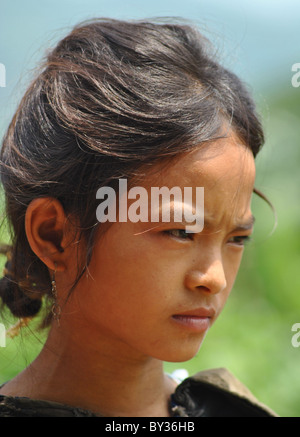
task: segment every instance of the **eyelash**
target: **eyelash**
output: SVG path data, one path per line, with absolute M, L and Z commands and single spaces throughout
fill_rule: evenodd
M 232 244 L 235 244 L 239 246 L 244 246 L 244 245 L 249 243 L 252 239 L 250 236 L 236 236 L 231 238 L 235 239 L 239 241 L 236 241 Z
M 163 231 L 164 234 L 178 239 L 185 240 L 193 240 L 195 234 L 193 233 L 188 233 L 183 229 L 169 229 L 171 230 L 167 230 Z M 248 243 L 253 239 L 249 236 L 235 236 L 230 238 L 234 240 L 232 243 L 239 246 L 243 246 Z M 174 235 L 175 232 L 180 233 L 184 233 L 184 237 L 182 236 Z
M 186 240 L 188 239 L 193 240 L 193 237 L 194 233 L 188 233 L 184 230 L 186 229 L 169 229 L 171 230 L 166 230 L 162 232 L 165 234 L 171 236 L 175 238 Z M 176 236 L 172 234 L 175 232 L 181 232 L 185 233 L 185 237 L 180 236 Z

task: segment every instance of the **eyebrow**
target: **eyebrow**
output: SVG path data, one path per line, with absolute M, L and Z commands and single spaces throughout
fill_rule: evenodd
M 186 207 L 186 203 L 185 205 L 183 201 L 181 206 L 176 205 L 175 206 L 173 202 L 168 205 L 168 207 L 170 211 L 170 221 L 167 223 L 176 224 L 174 223 L 179 223 L 185 226 L 191 226 L 191 224 L 195 223 L 196 219 L 192 221 L 187 221 L 185 217 L 184 211 L 184 207 Z M 180 221 L 176 221 L 174 220 L 175 214 L 178 211 L 181 215 L 181 219 Z M 160 223 L 161 221 L 162 207 L 161 203 L 158 208 Z M 199 214 L 197 218 L 199 219 L 203 218 L 203 215 L 202 210 L 201 212 L 202 214 Z M 193 216 L 195 213 L 194 207 L 192 211 L 192 212 Z M 205 217 L 205 210 L 204 212 L 204 219 Z M 183 209 L 179 209 L 182 208 L 183 206 Z
M 252 229 L 254 225 L 256 219 L 255 218 L 252 214 L 246 221 L 237 223 L 235 225 L 235 229 L 234 227 L 233 232 L 240 231 L 244 231 Z M 209 219 L 204 215 L 205 221 L 205 228 L 209 228 L 207 229 L 213 228 L 213 220 Z
M 252 229 L 253 226 L 256 220 L 254 216 L 252 214 L 249 219 L 246 221 L 242 223 L 242 222 L 238 224 L 237 225 L 235 229 L 233 229 L 233 232 L 244 231 Z M 208 220 L 208 222 L 206 218 L 205 223 L 205 228 L 212 228 L 213 226 L 213 220 Z M 155 226 L 144 231 L 137 233 L 133 234 L 135 235 L 139 235 L 150 231 L 160 226 L 159 224 Z M 182 224 L 191 225 L 183 219 L 181 223 Z M 172 219 L 169 223 L 173 223 Z
M 256 220 L 253 214 L 251 214 L 251 215 L 247 220 L 236 223 L 233 232 L 244 231 L 246 231 L 252 229 Z M 214 222 L 213 218 L 209 218 L 209 220 L 206 216 L 205 211 L 204 212 L 204 228 L 211 229 L 214 227 Z M 174 214 L 177 207 L 172 203 L 169 205 L 170 209 L 170 222 L 168 223 L 174 223 L 174 220 L 172 220 L 172 215 L 174 219 Z M 179 222 L 183 225 L 187 225 L 187 226 L 191 225 L 191 222 L 186 221 L 184 217 L 184 214 L 182 214 L 182 220 Z M 159 207 L 159 214 L 161 214 L 161 204 Z
M 254 227 L 255 219 L 255 218 L 252 214 L 251 217 L 246 221 L 238 224 L 234 231 L 247 230 L 252 229 L 253 225 Z

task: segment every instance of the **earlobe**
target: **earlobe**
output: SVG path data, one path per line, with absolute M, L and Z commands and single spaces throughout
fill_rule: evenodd
M 33 200 L 28 206 L 25 217 L 25 228 L 28 241 L 33 251 L 44 263 L 49 268 L 54 270 L 56 265 L 56 270 L 61 271 L 65 270 L 64 257 L 64 245 L 66 242 L 66 227 L 67 219 L 63 208 L 61 204 L 56 198 L 38 198 Z

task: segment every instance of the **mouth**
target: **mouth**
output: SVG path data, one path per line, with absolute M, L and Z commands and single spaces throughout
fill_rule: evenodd
M 215 314 L 215 310 L 212 308 L 206 308 L 203 307 L 178 314 L 172 315 L 172 320 L 180 326 L 195 332 L 202 332 L 206 331 L 210 327 L 212 323 L 212 319 L 214 318 Z

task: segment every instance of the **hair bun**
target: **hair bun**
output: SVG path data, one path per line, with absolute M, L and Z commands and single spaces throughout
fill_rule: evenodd
M 14 316 L 19 317 L 32 317 L 37 314 L 41 307 L 42 303 L 41 298 L 36 298 L 36 294 L 33 294 L 33 297 L 28 296 L 25 290 L 21 288 L 19 283 L 13 278 L 12 269 L 12 255 L 11 248 L 5 251 L 4 252 L 4 247 L 0 247 L 0 252 L 7 254 L 8 259 L 3 270 L 3 277 L 0 281 L 0 296 L 4 305 L 8 307 Z

